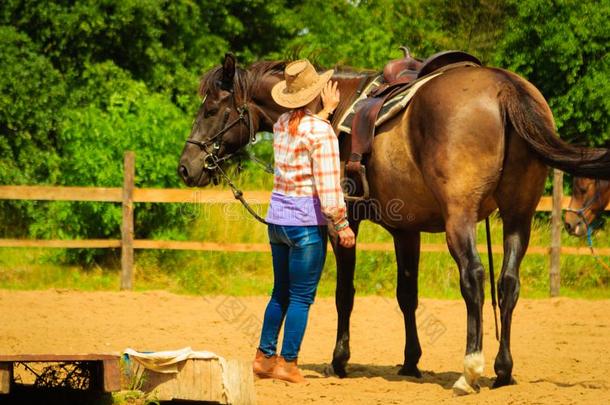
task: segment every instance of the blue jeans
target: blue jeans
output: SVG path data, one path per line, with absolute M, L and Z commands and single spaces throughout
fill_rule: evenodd
M 288 226 L 269 224 L 268 230 L 273 260 L 274 282 L 273 291 L 265 312 L 259 348 L 267 357 L 276 354 L 278 336 L 284 317 L 284 336 L 281 354 L 286 360 L 291 361 L 297 358 L 305 331 L 308 317 L 309 307 L 313 303 L 325 260 L 327 241 L 327 231 L 326 226 Z

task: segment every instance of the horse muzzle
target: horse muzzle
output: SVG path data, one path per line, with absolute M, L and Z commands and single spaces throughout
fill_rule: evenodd
M 586 236 L 587 232 L 587 225 L 584 221 L 582 217 L 575 212 L 569 211 L 565 213 L 564 223 L 564 227 L 568 234 L 573 236 L 582 237 Z

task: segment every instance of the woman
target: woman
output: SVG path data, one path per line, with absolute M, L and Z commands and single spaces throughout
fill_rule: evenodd
M 292 110 L 280 116 L 274 127 L 274 146 L 275 168 L 274 186 L 267 216 L 268 230 L 273 259 L 274 285 L 272 295 L 265 312 L 260 342 L 253 365 L 254 374 L 262 378 L 276 378 L 291 382 L 301 382 L 305 380 L 297 367 L 298 355 L 305 330 L 310 306 L 313 302 L 326 256 L 327 232 L 328 226 L 338 234 L 339 242 L 343 247 L 352 247 L 355 242 L 355 236 L 346 218 L 346 207 L 340 185 L 340 167 L 338 141 L 331 125 L 327 119 L 339 103 L 339 92 L 336 84 L 331 83 L 332 70 L 319 75 L 308 60 L 298 60 L 287 65 L 284 72 L 285 79 L 272 88 L 272 97 L 276 103 Z M 284 334 L 281 355 L 277 355 L 276 349 L 279 331 L 284 321 Z

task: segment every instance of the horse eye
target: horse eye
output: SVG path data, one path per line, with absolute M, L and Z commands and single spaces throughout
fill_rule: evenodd
M 204 118 L 207 118 L 216 115 L 218 113 L 218 109 L 217 108 L 213 108 L 213 109 L 206 110 L 204 113 Z

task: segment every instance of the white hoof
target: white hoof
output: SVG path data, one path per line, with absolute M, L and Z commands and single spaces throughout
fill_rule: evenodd
M 453 386 L 454 395 L 466 395 L 478 392 L 479 390 L 479 386 L 477 382 L 478 378 L 483 374 L 484 366 L 484 357 L 481 352 L 477 352 L 466 355 L 464 359 L 464 373 L 456 382 Z
M 472 386 L 467 382 L 465 377 L 463 375 L 453 384 L 453 391 L 455 396 L 460 396 L 472 394 L 479 392 L 479 388 L 478 385 Z

